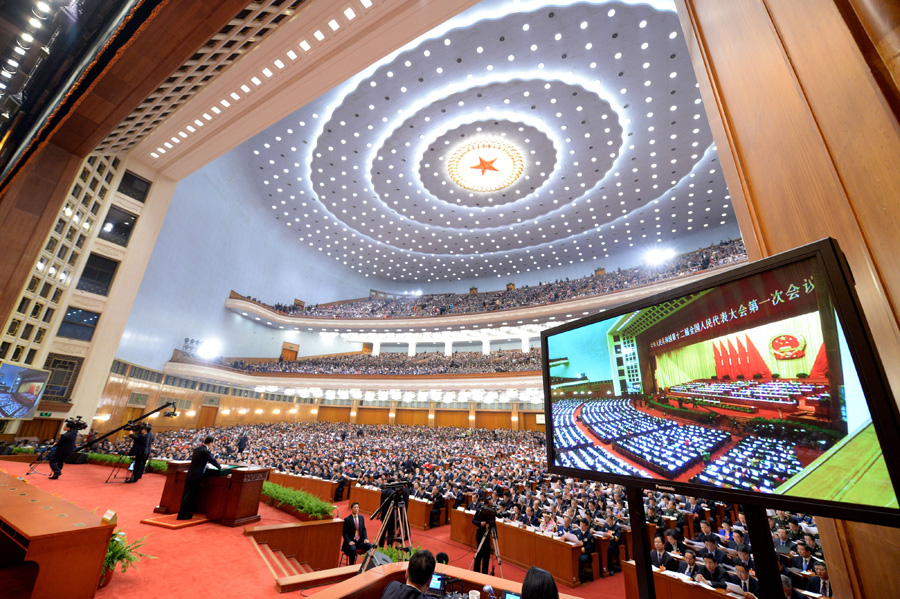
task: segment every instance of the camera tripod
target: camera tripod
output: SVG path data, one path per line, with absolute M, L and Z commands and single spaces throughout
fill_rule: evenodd
M 474 556 L 469 568 L 471 570 L 474 566 L 476 560 L 488 538 L 490 537 L 494 555 L 495 555 L 500 572 L 500 577 L 503 578 L 502 565 L 502 561 L 500 556 L 498 536 L 496 525 L 494 522 L 488 524 L 488 529 L 482 537 L 481 541 L 476 549 Z M 494 571 L 492 566 L 491 571 L 491 576 L 494 576 Z M 489 553 L 489 562 L 491 559 Z
M 398 487 L 373 514 L 373 518 L 379 514 L 383 514 L 383 519 L 381 527 L 363 561 L 359 573 L 365 572 L 369 568 L 375 552 L 381 546 L 392 518 L 396 519 L 395 537 L 389 541 L 392 545 L 398 538 L 401 542 L 400 550 L 404 552 L 408 560 L 411 549 L 411 541 L 406 503 L 403 501 L 402 488 Z M 399 531 L 399 537 L 396 536 Z
M 37 466 L 42 462 L 48 462 L 55 448 L 51 447 L 52 448 L 46 449 L 38 455 L 36 460 L 30 464 L 28 471 L 26 472 L 26 476 L 33 474 L 38 474 L 49 477 L 51 475 L 37 470 Z
M 128 472 L 127 467 L 124 475 L 121 475 L 121 471 L 125 466 L 125 462 L 116 462 L 108 475 L 105 483 L 123 483 L 127 480 L 129 476 Z

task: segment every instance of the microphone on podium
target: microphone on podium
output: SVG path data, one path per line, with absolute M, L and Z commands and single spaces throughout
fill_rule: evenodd
M 487 594 L 490 599 L 496 599 L 496 597 L 494 593 L 494 591 L 491 585 L 486 585 L 483 587 L 483 591 Z

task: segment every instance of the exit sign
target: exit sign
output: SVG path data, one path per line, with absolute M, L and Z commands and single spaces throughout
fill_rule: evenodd
M 51 417 L 53 414 L 50 412 L 41 412 L 39 415 L 39 417 Z

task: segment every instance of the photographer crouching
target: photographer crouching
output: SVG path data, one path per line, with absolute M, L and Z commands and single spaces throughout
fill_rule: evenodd
M 129 453 L 133 458 L 133 468 L 131 477 L 125 480 L 126 483 L 135 483 L 142 477 L 149 455 L 149 447 L 148 424 L 133 424 L 126 428 L 131 431 L 130 437 L 133 441 L 131 449 Z

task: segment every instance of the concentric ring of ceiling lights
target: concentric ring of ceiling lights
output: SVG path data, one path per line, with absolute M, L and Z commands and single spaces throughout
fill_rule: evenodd
M 641 4 L 581 3 L 466 21 L 440 35 L 411 44 L 343 87 L 306 107 L 252 140 L 274 217 L 297 230 L 300 241 L 366 275 L 396 280 L 433 281 L 514 275 L 519 272 L 601 259 L 617 249 L 654 244 L 717 225 L 736 225 L 730 203 L 676 15 Z M 448 163 L 456 148 L 490 137 L 518 148 L 523 160 L 521 176 L 500 187 L 479 188 L 448 176 Z
M 524 162 L 520 151 L 513 145 L 497 139 L 485 139 L 466 143 L 452 152 L 447 162 L 447 175 L 456 184 L 466 190 L 481 193 L 488 193 L 505 189 L 517 181 L 524 171 Z

